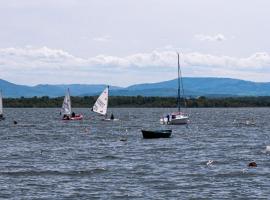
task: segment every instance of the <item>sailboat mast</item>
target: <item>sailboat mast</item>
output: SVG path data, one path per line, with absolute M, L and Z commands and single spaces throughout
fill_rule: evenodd
M 181 109 L 180 108 L 180 63 L 179 58 L 179 54 L 177 51 L 178 59 L 178 94 L 177 101 L 178 111 L 179 113 Z
M 69 105 L 70 115 L 72 111 L 71 110 L 71 102 L 70 91 L 68 87 L 68 93 L 69 101 Z
M 0 90 L 0 115 L 3 115 L 3 107 L 2 94 L 2 90 Z
M 107 85 L 108 90 L 107 101 L 107 108 L 108 106 L 109 101 L 108 103 L 109 98 L 108 100 L 109 96 L 109 85 Z M 106 112 L 105 117 L 106 119 L 107 113 L 107 109 Z

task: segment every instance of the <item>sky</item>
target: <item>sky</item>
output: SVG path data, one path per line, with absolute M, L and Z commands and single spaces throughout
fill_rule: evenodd
M 126 86 L 139 83 L 166 81 L 177 77 L 177 56 L 176 52 L 180 52 L 180 60 L 183 77 L 225 77 L 262 82 L 270 82 L 270 28 L 269 24 L 270 16 L 270 0 L 143 0 L 0 0 L 0 78 L 19 84 L 31 85 L 42 84 L 68 84 L 73 83 L 96 84 L 107 84 L 119 86 Z

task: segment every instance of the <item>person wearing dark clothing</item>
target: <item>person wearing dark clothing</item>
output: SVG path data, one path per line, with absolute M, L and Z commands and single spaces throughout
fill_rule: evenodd
M 75 117 L 75 113 L 73 111 L 71 115 L 73 117 Z
M 170 115 L 168 113 L 167 118 L 167 124 L 170 120 Z
M 0 114 L 0 121 L 5 119 L 6 118 L 2 115 L 4 114 Z
M 111 120 L 114 120 L 114 117 L 113 112 L 110 117 Z

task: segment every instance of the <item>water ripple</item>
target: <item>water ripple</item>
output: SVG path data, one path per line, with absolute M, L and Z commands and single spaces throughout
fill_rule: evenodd
M 66 122 L 58 119 L 59 109 L 5 109 L 6 120 L 0 122 L 0 199 L 152 199 L 268 199 L 270 195 L 269 188 L 270 123 L 270 108 L 206 109 L 189 109 L 191 123 L 187 126 L 168 126 L 173 129 L 173 134 L 171 139 L 143 140 L 140 130 L 144 128 L 164 128 L 159 123 L 159 116 L 173 109 L 111 109 L 115 116 L 121 120 L 117 122 L 103 122 L 99 116 L 89 112 L 89 108 L 84 109 L 75 109 L 75 112 L 80 112 L 85 116 L 85 120 L 81 121 Z M 255 120 L 256 126 L 247 126 L 243 123 L 239 124 L 234 122 L 249 118 Z M 258 168 L 250 168 L 246 165 L 254 160 L 257 164 Z M 119 140 L 123 137 L 128 139 L 124 142 Z M 16 118 L 17 125 L 12 124 Z

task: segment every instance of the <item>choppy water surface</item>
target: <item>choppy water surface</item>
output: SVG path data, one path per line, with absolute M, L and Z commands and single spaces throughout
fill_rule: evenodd
M 117 122 L 106 122 L 102 121 L 88 109 L 75 109 L 75 111 L 83 113 L 86 118 L 82 121 L 60 121 L 58 109 L 5 109 L 6 120 L 0 122 L 0 198 L 21 199 L 36 199 L 164 199 L 211 198 L 217 199 L 226 198 L 270 198 L 270 152 L 266 151 L 266 146 L 270 146 L 270 108 L 242 108 L 240 109 L 190 109 L 191 122 L 189 126 L 170 126 L 173 130 L 173 137 L 168 139 L 143 140 L 140 128 L 160 128 L 159 117 L 170 109 L 111 109 L 115 115 L 122 120 Z M 232 121 L 239 121 L 247 118 L 256 120 L 256 126 L 240 125 Z M 247 168 L 247 164 L 252 161 L 257 161 L 258 168 Z M 127 129 L 127 139 L 125 143 L 119 140 L 125 135 Z M 210 160 L 214 160 L 212 165 L 205 164 Z M 14 119 L 18 121 L 17 125 L 12 124 Z

